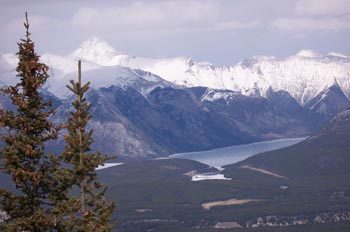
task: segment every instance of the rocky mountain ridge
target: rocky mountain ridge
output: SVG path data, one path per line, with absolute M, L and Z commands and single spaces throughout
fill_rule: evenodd
M 322 91 L 334 85 L 338 85 L 347 98 L 350 99 L 350 57 L 339 53 L 331 52 L 326 55 L 321 55 L 309 50 L 303 50 L 292 56 L 284 58 L 280 58 L 263 56 L 256 56 L 250 59 L 245 59 L 237 64 L 229 66 L 216 66 L 206 62 L 195 62 L 191 58 L 181 57 L 157 59 L 130 56 L 116 51 L 111 46 L 94 37 L 84 42 L 76 51 L 71 54 L 73 58 L 85 60 L 103 66 L 113 66 L 118 65 L 145 70 L 160 76 L 164 79 L 170 82 L 188 87 L 195 87 L 199 86 L 217 89 L 226 89 L 239 92 L 245 95 L 255 95 L 266 96 L 266 92 L 270 89 L 277 91 L 283 90 L 288 92 L 299 104 L 304 105 Z
M 70 93 L 65 86 L 71 79 L 75 79 L 77 71 L 76 60 L 82 59 L 83 82 L 91 81 L 91 90 L 87 97 L 93 105 L 91 112 L 94 116 L 91 126 L 95 132 L 96 147 L 103 152 L 115 154 L 125 157 L 154 157 L 165 156 L 175 152 L 203 150 L 270 139 L 305 136 L 316 130 L 326 120 L 349 106 L 350 73 L 346 70 L 350 65 L 349 57 L 333 53 L 323 56 L 307 51 L 303 51 L 292 57 L 281 59 L 270 57 L 257 57 L 229 67 L 219 67 L 206 63 L 199 63 L 187 58 L 155 59 L 132 57 L 116 51 L 104 42 L 92 37 L 71 54 L 65 57 L 45 54 L 40 59 L 49 66 L 50 76 L 42 94 L 53 99 L 58 112 L 53 120 L 62 123 L 70 108 Z M 0 55 L 0 86 L 12 85 L 17 81 L 15 69 L 17 62 L 16 56 L 11 54 Z M 0 100 L 1 108 L 11 108 L 9 100 L 2 96 Z

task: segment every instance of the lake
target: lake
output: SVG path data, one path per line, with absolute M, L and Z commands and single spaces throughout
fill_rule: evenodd
M 230 164 L 236 163 L 256 154 L 263 152 L 270 151 L 290 146 L 295 144 L 307 138 L 305 137 L 303 138 L 298 138 L 280 139 L 268 141 L 254 143 L 242 145 L 231 146 L 207 151 L 192 152 L 173 154 L 168 158 L 181 158 L 194 160 L 220 169 L 222 166 Z

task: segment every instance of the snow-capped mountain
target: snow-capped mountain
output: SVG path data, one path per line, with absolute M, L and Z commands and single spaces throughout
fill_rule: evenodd
M 138 69 L 132 69 L 128 67 L 124 67 L 119 65 L 110 66 L 84 60 L 82 66 L 83 78 L 83 82 L 90 82 L 90 86 L 95 89 L 98 89 L 103 87 L 118 86 L 123 88 L 132 87 L 136 89 L 144 95 L 147 95 L 149 92 L 158 87 L 170 87 L 177 88 L 181 87 L 171 83 L 152 73 Z M 78 70 L 77 63 L 78 59 L 73 55 L 65 57 L 49 54 L 45 54 L 39 58 L 41 61 L 49 66 L 49 73 L 50 77 L 44 87 L 45 90 L 53 94 L 58 98 L 65 99 L 71 95 L 71 93 L 66 87 L 70 80 L 76 80 Z M 6 54 L 4 55 L 0 55 L 0 86 L 11 85 L 17 82 L 16 73 L 15 69 L 17 65 L 18 60 L 16 56 L 12 54 Z M 81 54 L 89 55 L 89 51 L 86 51 Z M 99 55 L 105 55 L 109 53 L 102 53 Z M 100 53 L 91 53 L 95 55 Z M 101 47 L 100 43 L 97 47 Z
M 223 89 L 235 91 L 247 96 L 256 95 L 266 97 L 268 90 L 288 92 L 300 105 L 304 105 L 321 93 L 334 85 L 338 86 L 348 99 L 350 99 L 350 57 L 342 54 L 331 52 L 326 55 L 321 55 L 309 50 L 303 50 L 295 55 L 285 58 L 258 56 L 244 60 L 235 65 L 229 66 L 217 66 L 204 62 L 196 62 L 189 58 L 181 57 L 157 59 L 130 56 L 117 51 L 105 42 L 93 37 L 82 43 L 80 47 L 69 55 L 65 57 L 48 54 L 42 55 L 41 60 L 50 66 L 51 73 L 54 89 L 47 88 L 59 97 L 64 97 L 60 88 L 66 85 L 60 86 L 59 82 L 72 78 L 76 75 L 77 69 L 76 61 L 80 59 L 84 61 L 82 68 L 84 72 L 92 74 L 86 74 L 87 80 L 92 81 L 92 85 L 97 87 L 115 85 L 126 85 L 132 83 L 127 83 L 134 74 L 126 74 L 126 72 L 134 72 L 118 66 L 143 70 L 154 74 L 147 74 L 147 76 L 157 82 L 164 80 L 171 83 L 188 87 L 196 87 L 200 86 L 215 89 Z M 0 72 L 5 73 L 10 70 L 14 71 L 16 56 L 7 54 L 0 57 Z M 104 79 L 92 77 L 98 72 L 102 72 Z M 116 78 L 116 76 L 124 76 L 125 78 Z
M 350 98 L 350 57 L 337 53 L 332 52 L 325 55 L 321 55 L 309 50 L 303 50 L 295 55 L 285 58 L 280 58 L 261 56 L 254 57 L 250 59 L 246 59 L 235 65 L 222 67 L 203 62 L 196 62 L 189 58 L 180 57 L 161 59 L 155 59 L 135 57 L 129 56 L 116 51 L 106 43 L 95 38 L 91 38 L 83 43 L 80 48 L 72 53 L 71 57 L 88 61 L 92 63 L 104 66 L 113 66 L 118 65 L 145 70 L 155 74 L 172 83 L 189 87 L 202 86 L 217 89 L 226 89 L 236 91 L 246 95 L 257 95 L 265 96 L 269 89 L 286 91 L 302 105 L 304 105 L 324 90 L 336 84 L 344 93 L 349 100 Z
M 82 72 L 83 82 L 91 81 L 91 91 L 86 95 L 92 104 L 91 112 L 94 117 L 90 124 L 94 131 L 96 146 L 102 152 L 135 157 L 157 157 L 177 152 L 203 150 L 232 145 L 277 138 L 306 136 L 320 127 L 321 123 L 350 106 L 350 57 L 332 52 L 324 56 L 311 51 L 304 50 L 293 56 L 285 58 L 259 57 L 244 60 L 236 65 L 221 67 L 203 62 L 196 62 L 191 59 L 182 57 L 158 59 L 133 57 L 114 50 L 109 44 L 95 38 L 86 41 L 76 50 L 66 57 L 49 54 L 42 55 L 40 59 L 50 67 L 49 72 L 50 77 L 44 87 L 44 95 L 54 100 L 57 111 L 55 122 L 63 123 L 70 107 L 70 93 L 66 87 L 70 79 L 77 79 L 77 60 L 82 59 Z M 18 60 L 14 54 L 0 54 L 0 86 L 12 85 L 18 81 L 15 70 Z M 0 108 L 11 108 L 10 100 L 0 95 Z

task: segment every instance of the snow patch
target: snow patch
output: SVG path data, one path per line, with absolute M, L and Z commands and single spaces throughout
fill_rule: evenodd
M 122 163 L 106 163 L 103 165 L 99 165 L 96 169 L 96 170 L 100 170 L 108 168 L 115 166 L 118 166 L 124 164 Z
M 218 100 L 223 99 L 228 102 L 229 100 L 231 101 L 235 99 L 235 97 L 240 96 L 240 93 L 236 92 L 229 91 L 225 90 L 220 90 L 208 89 L 203 95 L 201 100 L 202 102 L 207 101 L 213 102 Z
M 192 180 L 190 181 L 195 181 L 212 180 L 232 180 L 232 178 L 227 178 L 223 175 L 225 174 L 213 173 L 209 173 L 205 174 L 197 174 L 193 176 L 192 175 Z

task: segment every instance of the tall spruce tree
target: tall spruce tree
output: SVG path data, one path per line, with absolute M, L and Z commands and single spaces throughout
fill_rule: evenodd
M 66 228 L 72 231 L 90 232 L 107 231 L 111 231 L 115 225 L 111 221 L 111 217 L 115 206 L 114 203 L 108 203 L 105 197 L 105 193 L 107 189 L 104 185 L 97 180 L 96 168 L 104 163 L 110 157 L 103 156 L 98 152 L 91 152 L 91 146 L 93 142 L 92 133 L 92 129 L 87 129 L 87 125 L 92 117 L 89 112 L 90 104 L 86 102 L 85 94 L 89 89 L 89 82 L 83 85 L 81 82 L 81 63 L 79 60 L 78 65 L 78 82 L 71 80 L 71 86 L 67 85 L 68 89 L 73 92 L 77 99 L 72 102 L 73 109 L 70 112 L 70 116 L 66 125 L 68 133 L 64 137 L 66 143 L 65 150 L 61 157 L 69 167 L 63 170 L 65 173 L 61 176 L 70 177 L 61 183 L 66 184 L 66 188 L 78 189 L 79 194 L 70 193 L 70 199 L 61 202 L 61 208 L 67 216 L 64 219 Z
M 2 90 L 11 100 L 17 111 L 6 110 L 0 110 L 0 115 L 1 137 L 3 145 L 0 151 L 0 169 L 11 176 L 17 191 L 12 191 L 4 189 L 0 190 L 1 209 L 7 213 L 8 219 L 0 225 L 0 231 L 47 231 L 52 230 L 58 226 L 56 217 L 53 213 L 54 203 L 61 197 L 57 194 L 56 187 L 58 184 L 54 174 L 57 170 L 59 166 L 59 161 L 54 155 L 45 153 L 45 143 L 57 137 L 58 128 L 53 125 L 48 119 L 54 112 L 51 101 L 45 101 L 40 94 L 40 91 L 49 76 L 47 75 L 48 67 L 44 64 L 39 62 L 39 57 L 36 53 L 34 47 L 34 43 L 30 38 L 28 18 L 26 12 L 26 21 L 24 24 L 26 31 L 25 38 L 20 40 L 18 44 L 19 50 L 18 54 L 19 62 L 16 70 L 20 79 L 16 85 L 7 87 Z

